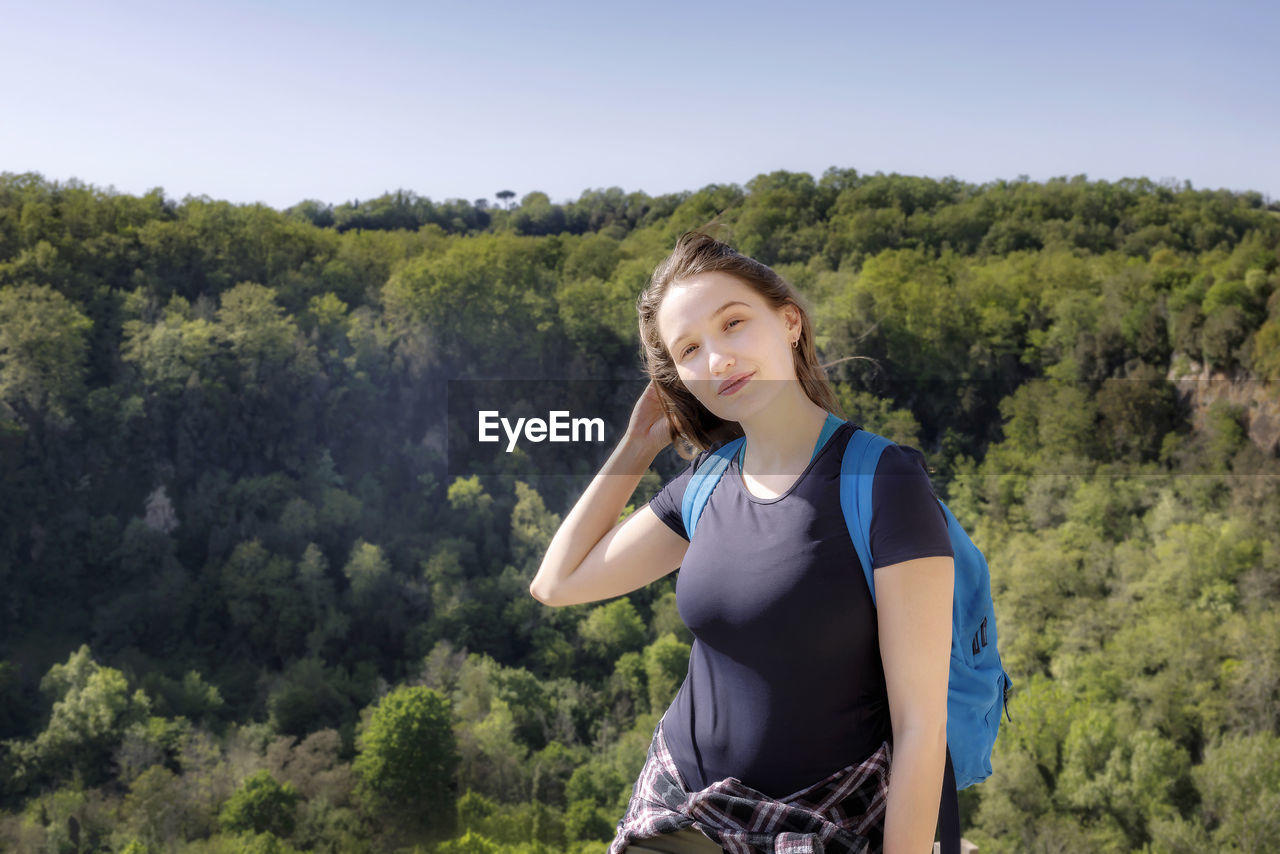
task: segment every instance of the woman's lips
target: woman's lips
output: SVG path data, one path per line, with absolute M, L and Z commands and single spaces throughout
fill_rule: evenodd
M 744 385 L 754 374 L 754 372 L 743 375 L 743 376 L 732 381 L 719 391 L 719 395 L 730 395 L 734 393 Z

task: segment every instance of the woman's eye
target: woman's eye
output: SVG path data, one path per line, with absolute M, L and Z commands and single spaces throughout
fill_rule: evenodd
M 679 358 L 682 360 L 697 347 L 697 345 L 691 344 L 681 352 Z M 735 318 L 725 324 L 725 328 L 728 329 L 732 328 L 737 324 L 739 324 L 746 321 L 741 318 Z

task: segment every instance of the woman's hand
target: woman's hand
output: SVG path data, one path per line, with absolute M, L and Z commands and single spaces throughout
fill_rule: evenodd
M 670 434 L 667 418 L 655 385 L 651 380 L 643 391 L 633 409 L 625 436 L 625 440 L 652 451 L 653 458 L 670 443 Z

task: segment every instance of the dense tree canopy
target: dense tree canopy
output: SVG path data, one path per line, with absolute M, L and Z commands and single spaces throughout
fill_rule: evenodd
M 1280 792 L 1280 430 L 1280 205 L 1261 196 L 1136 179 L 966 182 L 833 168 L 818 176 L 785 171 L 658 197 L 611 187 L 559 204 L 538 190 L 438 202 L 404 190 L 336 205 L 309 199 L 285 211 L 200 197 L 132 196 L 25 174 L 0 175 L 0 803 L 0 847 L 6 850 L 261 851 L 597 851 L 613 834 L 657 721 L 684 680 L 692 638 L 676 609 L 673 576 L 611 601 L 549 609 L 527 594 L 547 544 L 594 470 L 588 453 L 547 475 L 524 452 L 504 456 L 497 474 L 455 470 L 448 446 L 450 383 L 493 379 L 587 381 L 614 389 L 641 376 L 635 298 L 679 234 L 719 216 L 730 244 L 774 267 L 802 292 L 844 416 L 926 454 L 938 492 L 989 558 L 1004 660 L 1017 686 L 986 783 L 962 794 L 964 833 L 988 853 L 1071 849 L 1113 852 L 1258 851 L 1273 845 Z M 633 512 L 682 464 L 666 453 L 626 503 Z

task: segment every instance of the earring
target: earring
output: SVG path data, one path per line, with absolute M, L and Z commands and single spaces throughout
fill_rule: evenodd
M 800 339 L 796 338 L 798 339 L 793 340 L 792 345 L 793 349 L 798 348 L 798 340 Z

